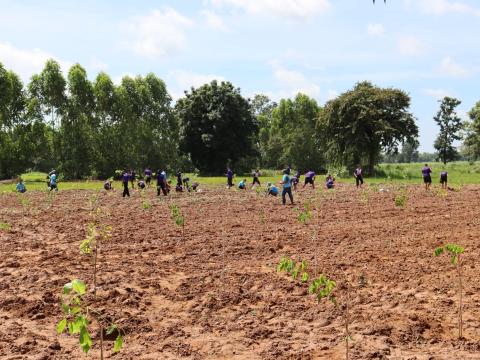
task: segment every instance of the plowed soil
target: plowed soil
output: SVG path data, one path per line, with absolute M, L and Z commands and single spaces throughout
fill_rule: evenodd
M 442 197 L 418 187 L 408 187 L 407 208 L 396 208 L 393 199 L 401 190 L 392 184 L 370 194 L 368 200 L 362 199 L 362 192 L 349 185 L 342 185 L 333 192 L 306 189 L 295 193 L 296 206 L 282 206 L 279 199 L 254 192 L 209 188 L 200 193 L 156 198 L 153 188 L 143 197 L 135 190 L 131 198 L 123 199 L 119 191 L 98 193 L 99 204 L 103 211 L 101 222 L 112 226 L 112 239 L 99 245 L 97 301 L 93 299 L 93 266 L 90 258 L 80 254 L 79 245 L 85 239 L 92 208 L 89 199 L 94 193 L 86 191 L 61 191 L 51 199 L 43 192 L 26 193 L 22 198 L 9 193 L 0 196 L 0 222 L 11 226 L 0 230 L 0 359 L 85 359 L 78 345 L 78 338 L 66 334 L 56 335 L 55 326 L 62 317 L 60 302 L 63 284 L 77 277 L 87 283 L 89 293 L 85 300 L 117 324 L 125 334 L 124 348 L 117 355 L 112 352 L 113 340 L 106 339 L 106 358 L 131 359 L 345 359 L 344 315 L 348 301 L 351 339 L 349 345 L 350 359 L 480 359 L 480 266 L 477 260 L 480 256 L 480 186 L 469 186 Z M 280 258 L 285 255 L 308 260 L 310 277 L 321 272 L 337 282 L 337 306 L 308 294 L 308 286 L 275 269 Z M 446 243 L 456 243 L 466 248 L 461 260 L 464 290 L 463 329 L 465 339 L 458 340 L 458 275 L 448 256 L 433 257 L 434 248 Z M 171 219 L 169 206 L 176 203 L 185 217 L 184 235 Z M 87 358 L 99 358 L 99 329 L 94 321 L 90 326 L 94 345 Z M 298 209 L 310 200 L 313 218 L 305 225 L 297 220 Z M 152 206 L 145 210 L 142 201 L 148 201 Z

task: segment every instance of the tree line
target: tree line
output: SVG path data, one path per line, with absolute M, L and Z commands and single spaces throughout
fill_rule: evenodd
M 383 154 L 392 155 L 417 144 L 418 130 L 414 117 L 409 110 L 410 98 L 404 91 L 392 88 L 380 88 L 368 82 L 360 82 L 350 90 L 321 106 L 313 99 L 301 93 L 291 99 L 283 99 L 276 103 L 260 93 L 249 100 L 242 96 L 240 90 L 228 82 L 213 81 L 200 87 L 186 90 L 184 96 L 174 103 L 163 80 L 151 73 L 144 76 L 124 77 L 117 86 L 106 72 L 100 72 L 92 82 L 81 64 L 72 65 L 65 77 L 56 60 L 48 60 L 40 73 L 32 76 L 28 84 L 24 85 L 18 75 L 0 65 L 0 178 L 9 178 L 29 170 L 48 171 L 55 167 L 66 179 L 97 178 L 109 178 L 118 170 L 128 168 L 140 170 L 146 166 L 156 169 L 192 171 L 197 170 L 203 174 L 222 174 L 228 165 L 238 173 L 257 168 L 281 168 L 286 165 L 303 170 L 320 170 L 340 165 L 350 168 L 362 162 L 371 173 Z M 446 116 L 438 115 L 438 121 L 450 135 L 438 140 L 441 157 L 455 156 L 450 136 L 458 130 L 451 121 L 456 116 L 447 105 L 443 110 Z M 479 155 L 480 113 L 479 104 L 471 113 L 473 122 L 468 127 L 466 142 L 472 154 Z

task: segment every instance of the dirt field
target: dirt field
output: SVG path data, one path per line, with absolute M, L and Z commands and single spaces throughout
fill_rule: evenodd
M 113 228 L 111 241 L 101 245 L 98 261 L 98 298 L 94 308 L 110 316 L 125 333 L 124 349 L 118 354 L 111 353 L 112 341 L 106 341 L 106 358 L 122 359 L 345 359 L 343 315 L 348 291 L 351 324 L 350 358 L 358 359 L 480 359 L 479 277 L 480 187 L 470 186 L 442 197 L 427 194 L 420 188 L 408 187 L 408 205 L 406 209 L 396 208 L 393 199 L 398 190 L 393 187 L 370 195 L 370 209 L 353 186 L 342 185 L 334 192 L 326 194 L 310 190 L 295 193 L 297 206 L 282 207 L 278 198 L 267 198 L 252 191 L 242 192 L 217 188 L 191 195 L 183 194 L 157 199 L 151 189 L 145 197 L 153 206 L 145 211 L 140 193 L 134 192 L 130 199 L 122 199 L 119 191 L 99 194 L 99 205 L 112 215 L 102 220 Z M 90 258 L 80 254 L 79 245 L 85 237 L 91 207 L 88 200 L 93 191 L 63 191 L 50 200 L 44 192 L 27 193 L 23 205 L 15 194 L 0 195 L 0 222 L 11 224 L 10 229 L 0 230 L 0 359 L 83 359 L 77 338 L 64 334 L 57 336 L 54 328 L 62 316 L 59 302 L 63 285 L 74 277 L 86 281 L 91 292 L 93 267 Z M 307 291 L 308 286 L 276 271 L 275 266 L 284 254 L 308 260 L 311 275 L 324 273 L 337 282 L 338 308 L 324 299 L 320 304 Z M 434 248 L 449 241 L 466 247 L 461 259 L 464 279 L 464 340 L 457 340 L 457 274 L 447 255 L 433 257 Z M 170 217 L 169 202 L 179 205 L 186 218 L 185 237 Z M 307 226 L 298 221 L 296 209 L 310 199 L 313 205 L 313 218 Z M 94 346 L 87 358 L 99 358 L 99 331 L 91 324 Z M 86 300 L 93 302 L 91 293 Z

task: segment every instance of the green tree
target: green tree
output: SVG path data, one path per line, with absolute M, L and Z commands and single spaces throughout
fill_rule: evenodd
M 269 133 L 268 142 L 266 148 L 266 156 L 269 165 L 278 168 L 286 164 L 291 164 L 296 168 L 301 170 L 318 169 L 324 162 L 320 140 L 315 131 L 316 123 L 321 110 L 316 101 L 303 94 L 299 94 L 293 99 L 282 99 L 277 106 L 272 112 L 272 119 L 269 128 Z
M 68 73 L 68 90 L 69 96 L 66 102 L 66 106 L 61 124 L 60 133 L 60 140 L 58 150 L 60 157 L 60 168 L 65 177 L 76 179 L 91 175 L 92 154 L 93 144 L 92 134 L 94 130 L 93 118 L 94 102 L 93 87 L 88 79 L 85 69 L 78 64 L 74 64 L 70 69 Z
M 185 93 L 185 97 L 178 100 L 175 108 L 181 127 L 181 149 L 190 156 L 194 166 L 204 173 L 214 173 L 218 174 L 224 171 L 226 165 L 232 165 L 238 173 L 252 165 L 248 163 L 249 157 L 256 156 L 254 142 L 258 127 L 256 120 L 252 113 L 249 102 L 241 96 L 240 89 L 234 88 L 231 83 L 214 81 Z
M 51 124 L 54 129 L 58 126 L 59 119 L 63 112 L 66 101 L 66 97 L 65 93 L 66 87 L 66 81 L 61 71 L 60 65 L 55 60 L 51 59 L 46 62 L 46 63 L 44 68 L 40 74 L 38 80 L 40 81 L 39 88 L 39 96 L 44 109 L 42 113 L 51 115 Z
M 328 160 L 335 164 L 345 165 L 350 168 L 354 167 L 356 163 L 366 163 L 370 174 L 374 172 L 374 166 L 378 161 L 382 150 L 388 154 L 398 152 L 398 144 L 412 141 L 418 137 L 418 129 L 413 116 L 409 111 L 410 97 L 402 90 L 391 88 L 381 88 L 373 85 L 369 82 L 362 82 L 355 85 L 353 89 L 344 93 L 327 103 L 319 118 L 317 129 L 320 136 L 324 141 Z
M 445 165 L 449 161 L 455 160 L 458 156 L 458 151 L 453 145 L 454 141 L 461 140 L 461 136 L 460 132 L 463 128 L 463 124 L 460 118 L 457 114 L 455 110 L 456 107 L 461 104 L 461 101 L 455 98 L 449 97 L 445 97 L 441 102 L 440 109 L 434 119 L 437 124 L 440 128 L 439 134 L 434 143 L 434 147 L 437 151 L 438 156 Z
M 466 136 L 464 142 L 464 144 L 467 156 L 472 159 L 476 159 L 480 158 L 480 100 L 474 106 L 468 113 L 470 120 L 466 125 Z
M 270 130 L 272 126 L 273 119 L 272 114 L 274 109 L 278 106 L 276 102 L 271 101 L 268 96 L 261 94 L 256 94 L 251 101 L 251 108 L 253 113 L 256 118 L 258 125 L 258 133 L 256 141 L 256 146 L 260 155 L 260 165 L 263 167 L 274 167 L 276 163 L 276 158 L 269 158 L 268 153 L 270 134 Z

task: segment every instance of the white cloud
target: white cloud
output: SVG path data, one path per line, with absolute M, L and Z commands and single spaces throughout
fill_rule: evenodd
M 274 77 L 279 84 L 283 89 L 281 92 L 283 96 L 293 96 L 298 93 L 302 93 L 308 95 L 312 97 L 318 98 L 320 92 L 320 88 L 315 84 L 307 79 L 304 74 L 298 71 L 290 70 L 282 66 L 277 60 L 273 60 L 270 64 L 272 65 Z
M 49 53 L 40 49 L 21 49 L 14 46 L 7 42 L 8 43 L 0 43 L 0 61 L 6 69 L 11 69 L 21 77 L 25 82 L 29 80 L 32 75 L 36 73 L 40 73 L 43 69 L 47 60 L 53 58 L 59 63 L 64 73 L 66 73 L 73 63 L 67 61 L 61 60 Z
M 462 65 L 455 63 L 453 59 L 447 56 L 447 57 L 443 58 L 443 59 L 440 65 L 437 69 L 437 73 L 441 75 L 456 77 L 466 77 L 472 72 L 466 68 Z
M 168 77 L 172 84 L 170 88 L 171 95 L 175 100 L 183 96 L 185 90 L 189 91 L 191 87 L 197 88 L 214 80 L 221 81 L 225 81 L 225 78 L 222 76 L 214 74 L 201 74 L 183 70 L 177 70 L 169 73 Z
M 201 14 L 205 19 L 207 26 L 212 29 L 222 31 L 227 31 L 227 28 L 223 21 L 223 19 L 217 14 L 213 11 L 208 10 L 205 10 L 201 11 Z
M 443 15 L 455 13 L 466 14 L 472 14 L 480 17 L 480 8 L 476 8 L 471 6 L 470 5 L 460 1 L 442 0 L 403 0 L 408 6 L 415 5 L 421 12 L 425 14 L 436 15 Z
M 168 7 L 162 10 L 153 10 L 149 15 L 135 17 L 131 19 L 129 23 L 123 25 L 123 27 L 129 34 L 127 42 L 127 47 L 139 55 L 149 57 L 165 57 L 177 54 L 186 47 L 187 41 L 186 30 L 193 26 L 193 22 L 188 18 L 182 15 L 175 10 Z
M 413 36 L 400 36 L 398 39 L 397 47 L 400 54 L 406 56 L 416 56 L 422 54 L 425 50 L 423 43 L 415 37 Z
M 367 29 L 368 34 L 372 36 L 383 36 L 385 32 L 384 26 L 381 24 L 368 24 Z
M 428 88 L 422 90 L 422 93 L 426 95 L 434 98 L 439 100 L 442 99 L 447 96 L 452 96 L 450 92 L 443 89 L 434 89 Z
M 273 15 L 285 18 L 298 19 L 307 19 L 315 16 L 328 10 L 331 6 L 329 0 L 209 0 L 214 5 L 219 6 L 230 5 L 244 10 L 251 14 L 260 15 Z

